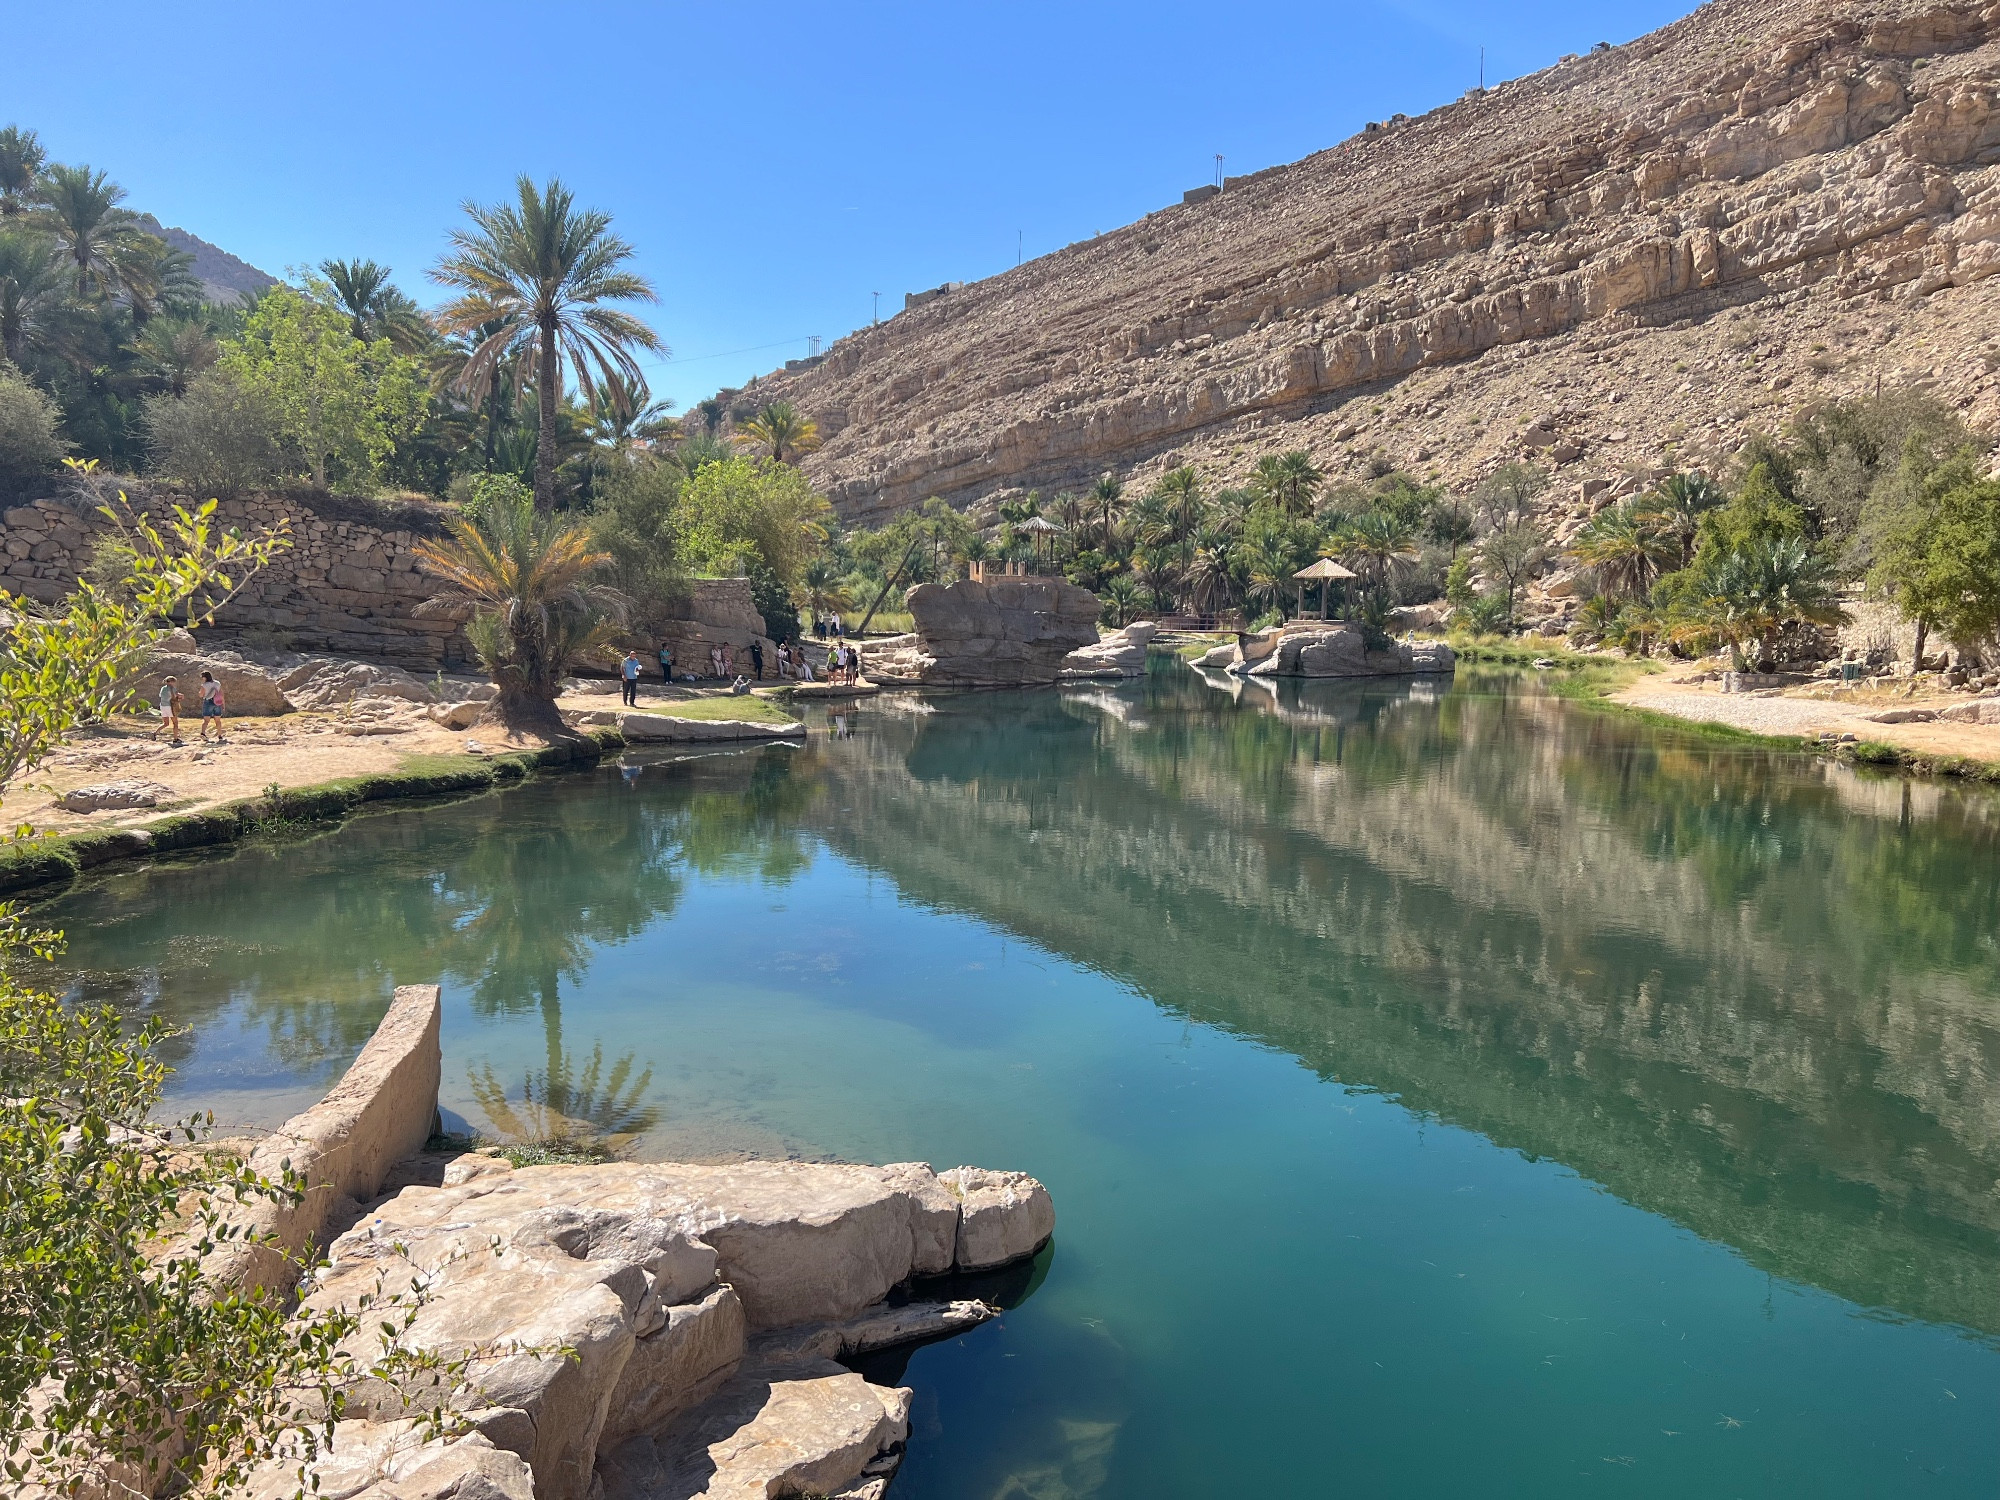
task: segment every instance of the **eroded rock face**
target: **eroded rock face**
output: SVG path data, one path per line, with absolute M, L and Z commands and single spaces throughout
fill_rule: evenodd
M 906 595 L 915 628 L 912 636 L 868 643 L 864 648 L 866 673 L 873 682 L 972 687 L 1043 685 L 1057 682 L 1069 653 L 1097 642 L 1098 600 L 1091 592 L 1060 579 L 1026 577 L 918 585 Z
M 1219 483 L 1239 480 L 1260 453 L 1305 446 L 1331 468 L 1359 475 L 1372 454 L 1461 485 L 1510 458 L 1550 464 L 1570 495 L 1641 460 L 1718 465 L 1751 430 L 1776 431 L 1799 405 L 1871 388 L 1877 372 L 1924 380 L 1989 423 L 2000 404 L 1981 346 L 2000 309 L 2000 192 L 1988 165 L 2000 157 L 2000 14 L 1990 5 L 1914 0 L 1719 0 L 1648 36 L 1542 70 L 1231 183 L 1208 201 L 1174 205 L 841 338 L 814 367 L 759 380 L 756 400 L 789 399 L 815 418 L 826 441 L 804 466 L 850 519 L 899 511 L 935 494 L 961 504 L 1008 490 L 1084 486 L 1108 467 L 1140 480 L 1190 461 Z
M 499 1448 L 478 1431 L 453 1438 L 425 1440 L 414 1418 L 385 1422 L 351 1419 L 336 1423 L 330 1445 L 312 1465 L 322 1500 L 536 1500 L 530 1469 L 518 1455 Z M 299 1492 L 295 1457 L 288 1462 L 273 1462 L 254 1472 L 244 1492 L 244 1500 L 291 1500 Z
M 1449 646 L 1436 642 L 1417 643 L 1393 642 L 1382 650 L 1368 650 L 1361 627 L 1347 624 L 1330 624 L 1323 627 L 1292 627 L 1279 638 L 1273 651 L 1248 666 L 1247 671 L 1253 676 L 1362 677 L 1454 672 L 1455 655 Z
M 1141 676 L 1145 673 L 1148 648 L 1159 628 L 1155 622 L 1133 622 L 1115 632 L 1072 652 L 1063 662 L 1063 677 L 1068 678 L 1101 678 Z
M 1034 1253 L 1052 1234 L 1048 1193 L 1028 1176 L 962 1167 L 941 1175 L 919 1162 L 872 1167 L 756 1162 L 724 1166 L 641 1164 L 513 1169 L 501 1159 L 474 1154 L 451 1163 L 440 1187 L 412 1186 L 373 1206 L 329 1248 L 331 1264 L 308 1293 L 310 1307 L 352 1306 L 382 1284 L 395 1291 L 424 1277 L 428 1294 L 406 1338 L 413 1346 L 449 1354 L 480 1352 L 471 1376 L 483 1438 L 528 1464 L 540 1500 L 583 1500 L 601 1480 L 608 1495 L 639 1497 L 836 1493 L 894 1458 L 907 1433 L 908 1392 L 872 1386 L 831 1358 L 969 1327 L 994 1313 L 981 1303 L 883 1305 L 885 1294 L 913 1276 L 994 1266 Z M 405 1394 L 364 1381 L 349 1391 L 348 1414 L 381 1425 L 403 1416 Z M 368 1354 L 373 1335 L 357 1336 L 356 1355 Z

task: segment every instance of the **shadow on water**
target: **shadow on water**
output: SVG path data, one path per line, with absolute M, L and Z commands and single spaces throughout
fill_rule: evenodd
M 1509 674 L 1468 674 L 1458 683 L 1251 683 L 1190 673 L 1056 694 L 951 698 L 920 719 L 879 718 L 831 770 L 846 815 L 823 825 L 829 842 L 924 902 L 978 914 L 1136 986 L 1164 1009 L 1283 1048 L 1319 1072 L 1576 1171 L 1777 1273 L 1907 1316 L 2000 1333 L 2000 952 L 2000 803 L 1988 792 L 1865 778 L 1830 763 L 1682 737 L 1560 704 Z

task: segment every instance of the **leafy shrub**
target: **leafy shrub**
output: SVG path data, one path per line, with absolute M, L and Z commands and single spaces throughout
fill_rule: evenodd
M 194 378 L 181 398 L 165 394 L 148 398 L 143 411 L 153 472 L 185 483 L 205 494 L 233 494 L 271 484 L 279 473 L 282 460 L 277 417 L 269 399 L 226 370 L 212 369 Z
M 11 367 L 0 361 L 0 494 L 19 494 L 54 472 L 70 445 L 59 433 L 59 415 L 55 402 Z

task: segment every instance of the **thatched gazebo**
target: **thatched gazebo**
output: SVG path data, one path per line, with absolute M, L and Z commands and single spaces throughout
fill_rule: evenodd
M 1293 577 L 1303 583 L 1316 581 L 1320 584 L 1319 607 L 1319 619 L 1326 620 L 1327 589 L 1330 582 L 1338 580 L 1349 580 L 1359 576 L 1332 559 L 1323 557 L 1307 567 L 1294 572 Z

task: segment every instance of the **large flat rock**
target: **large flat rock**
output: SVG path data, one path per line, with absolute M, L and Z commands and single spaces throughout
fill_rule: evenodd
M 1058 681 L 1070 652 L 1098 643 L 1096 595 L 1058 578 L 1021 577 L 916 586 L 905 597 L 915 627 L 912 637 L 864 645 L 864 669 L 871 681 L 969 687 L 1044 685 Z
M 1369 649 L 1361 626 L 1332 622 L 1322 627 L 1288 627 L 1268 654 L 1247 667 L 1250 676 L 1365 677 L 1447 673 L 1455 671 L 1455 652 L 1442 642 L 1391 642 L 1385 648 Z

